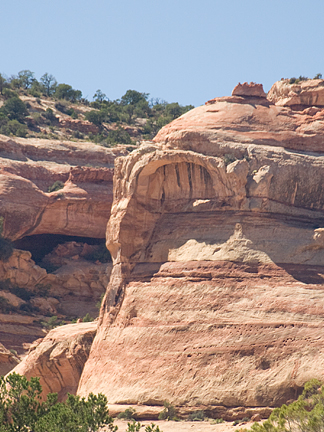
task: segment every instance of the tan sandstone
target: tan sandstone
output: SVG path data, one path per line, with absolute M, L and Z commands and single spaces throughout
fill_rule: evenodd
M 62 142 L 38 139 L 10 138 L 0 135 L 0 214 L 4 219 L 4 236 L 14 240 L 30 235 L 48 233 L 103 238 L 112 202 L 112 189 L 113 167 L 115 157 L 127 153 L 124 147 L 109 149 L 90 143 L 82 143 Z M 61 181 L 64 185 L 63 189 L 48 194 L 48 188 L 57 181 Z
M 324 246 L 321 238 L 324 225 L 324 194 L 322 189 L 324 166 L 324 112 L 321 108 L 297 110 L 277 105 L 263 97 L 251 94 L 217 98 L 187 113 L 163 128 L 152 143 L 146 143 L 126 157 L 115 159 L 114 199 L 107 231 L 107 245 L 113 257 L 113 270 L 101 312 L 98 330 L 78 388 L 78 394 L 85 395 L 92 391 L 105 393 L 110 404 L 160 406 L 166 400 L 188 413 L 193 407 L 206 407 L 216 418 L 220 411 L 230 419 L 235 418 L 230 409 L 237 406 L 241 419 L 248 408 L 268 409 L 298 397 L 304 382 L 313 377 L 323 379 L 324 350 L 323 327 L 324 301 Z
M 97 323 L 94 321 L 89 323 L 71 324 L 56 328 L 50 331 L 44 339 L 37 340 L 31 347 L 28 356 L 10 373 L 15 372 L 25 376 L 28 378 L 36 376 L 40 378 L 44 396 L 50 392 L 57 392 L 60 400 L 64 399 L 67 393 L 75 394 L 81 374 L 89 353 L 92 341 L 96 331 Z

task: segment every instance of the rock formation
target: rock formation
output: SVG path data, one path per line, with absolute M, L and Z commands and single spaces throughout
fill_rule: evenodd
M 40 326 L 40 322 L 46 323 L 50 317 L 58 316 L 64 319 L 81 318 L 88 314 L 94 318 L 98 315 L 98 309 L 97 304 L 103 294 L 108 283 L 111 269 L 111 264 L 89 261 L 84 258 L 91 249 L 90 245 L 74 242 L 70 242 L 58 246 L 51 254 L 46 257 L 49 264 L 56 266 L 57 270 L 53 273 L 49 273 L 43 268 L 35 264 L 31 257 L 31 252 L 15 249 L 12 256 L 5 262 L 0 261 L 0 281 L 6 281 L 0 284 L 0 297 L 8 302 L 9 309 L 6 313 L 0 314 L 0 341 L 9 349 L 14 349 L 19 355 L 23 355 L 32 343 L 37 339 L 46 335 L 46 331 Z
M 0 134 L 0 211 L 1 235 L 13 241 L 16 248 L 8 261 L 0 261 L 0 324 L 0 342 L 8 349 L 12 349 L 23 355 L 34 340 L 44 336 L 46 332 L 40 323 L 45 322 L 52 316 L 58 315 L 61 320 L 82 317 L 88 313 L 94 318 L 99 311 L 96 306 L 107 285 L 109 279 L 110 267 L 96 260 L 89 261 L 86 256 L 91 254 L 100 240 L 104 241 L 107 222 L 109 218 L 112 199 L 112 187 L 114 158 L 127 153 L 124 145 L 110 149 L 90 143 L 86 143 L 39 139 L 10 138 Z M 45 259 L 51 268 L 47 270 L 35 264 L 41 264 L 42 257 L 51 252 Z M 76 125 L 81 121 L 71 121 Z M 54 252 L 51 250 L 58 245 Z
M 57 392 L 60 400 L 62 400 L 69 393 L 75 394 L 84 364 L 87 359 L 95 332 L 97 325 L 96 321 L 88 323 L 72 324 L 56 328 L 50 331 L 44 339 L 37 340 L 30 348 L 28 356 L 12 371 L 25 376 L 29 379 L 36 376 L 40 378 L 44 396 L 50 392 Z
M 121 147 L 109 149 L 90 143 L 57 142 L 48 140 L 17 138 L 13 139 L 0 135 L 0 214 L 4 219 L 4 236 L 12 240 L 16 240 L 25 236 L 47 233 L 100 238 L 104 238 L 106 225 L 109 218 L 112 199 L 112 189 L 113 167 L 115 157 L 127 153 L 125 149 Z M 48 189 L 57 181 L 63 182 L 63 188 L 49 193 Z
M 292 108 L 265 98 L 259 85 L 249 84 L 235 91 L 233 96 L 214 99 L 182 116 L 163 128 L 152 143 L 146 143 L 126 157 L 115 159 L 114 199 L 107 231 L 107 245 L 113 258 L 113 269 L 100 317 L 98 330 L 81 378 L 78 394 L 85 395 L 92 391 L 106 393 L 110 404 L 162 405 L 165 399 L 184 410 L 202 406 L 215 417 L 232 407 L 241 407 L 242 416 L 251 407 L 273 407 L 296 397 L 306 380 L 315 377 L 323 379 L 324 349 L 323 323 L 324 305 L 324 192 L 323 188 L 324 150 L 324 110 L 321 106 Z M 315 94 L 322 83 L 308 83 L 312 102 L 318 100 Z

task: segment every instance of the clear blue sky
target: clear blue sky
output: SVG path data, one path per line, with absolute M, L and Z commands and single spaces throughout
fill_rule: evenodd
M 216 96 L 230 95 L 233 88 L 238 82 L 251 81 L 262 83 L 266 92 L 275 81 L 281 78 L 303 75 L 311 77 L 324 71 L 323 38 L 324 0 L 314 0 L 310 2 L 296 0 L 63 0 L 2 0 L 0 11 L 1 16 L 0 35 L 1 44 L 0 59 L 0 72 L 9 76 L 25 69 L 33 71 L 38 79 L 46 72 L 53 74 L 60 83 L 64 82 L 82 91 L 84 96 L 91 100 L 96 90 L 101 89 L 111 99 L 119 98 L 129 89 L 134 89 L 168 101 L 197 106 Z

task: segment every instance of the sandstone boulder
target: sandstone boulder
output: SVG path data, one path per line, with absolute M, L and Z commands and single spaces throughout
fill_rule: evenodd
M 97 322 L 91 322 L 89 323 L 71 324 L 56 328 L 50 331 L 47 336 L 43 339 L 38 340 L 31 346 L 28 354 L 20 364 L 15 367 L 12 371 L 25 376 L 28 378 L 36 376 L 40 378 L 44 396 L 50 392 L 57 392 L 60 400 L 64 399 L 68 393 L 75 394 L 85 361 L 87 360 L 93 338 L 96 332 Z

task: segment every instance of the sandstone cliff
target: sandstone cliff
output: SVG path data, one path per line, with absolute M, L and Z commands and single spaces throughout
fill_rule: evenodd
M 105 393 L 110 403 L 160 405 L 166 400 L 181 407 L 205 406 L 215 416 L 229 407 L 273 407 L 296 397 L 305 381 L 313 376 L 323 380 L 324 347 L 323 326 L 324 300 L 324 193 L 322 188 L 324 161 L 324 109 L 320 106 L 305 107 L 305 100 L 297 107 L 282 106 L 267 99 L 260 86 L 243 84 L 233 92 L 233 96 L 214 99 L 182 116 L 163 128 L 152 143 L 147 143 L 126 157 L 115 159 L 114 199 L 107 231 L 107 245 L 113 257 L 113 268 L 95 339 L 81 378 L 78 394 L 85 395 L 92 391 Z M 318 91 L 322 81 L 309 91 Z M 317 98 L 306 99 L 313 104 Z
M 12 349 L 23 355 L 34 340 L 45 336 L 47 330 L 43 328 L 47 321 L 58 316 L 58 321 L 83 317 L 88 313 L 95 318 L 98 312 L 96 305 L 104 292 L 108 282 L 111 266 L 94 259 L 87 259 L 104 240 L 112 201 L 112 187 L 114 158 L 128 153 L 124 145 L 109 149 L 91 143 L 38 139 L 10 138 L 0 134 L 0 211 L 1 235 L 13 241 L 16 248 L 12 256 L 7 260 L 0 262 L 0 341 L 8 349 Z M 52 186 L 58 183 L 58 189 Z
M 90 143 L 57 142 L 48 140 L 17 138 L 13 139 L 0 135 L 0 214 L 4 219 L 4 236 L 14 240 L 27 236 L 46 233 L 100 238 L 104 237 L 105 228 L 109 217 L 112 200 L 112 189 L 113 167 L 115 157 L 127 153 L 123 147 L 109 149 Z M 63 188 L 48 194 L 48 189 L 57 181 L 63 182 Z

